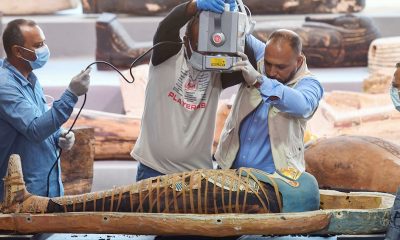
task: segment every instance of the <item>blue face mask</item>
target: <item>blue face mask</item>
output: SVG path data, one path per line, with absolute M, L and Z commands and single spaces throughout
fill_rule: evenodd
M 46 44 L 34 51 L 31 50 L 21 46 L 24 49 L 31 52 L 34 52 L 36 56 L 36 60 L 32 61 L 26 59 L 22 57 L 20 57 L 27 61 L 28 61 L 32 69 L 37 69 L 43 67 L 47 62 L 50 56 L 50 51 Z
M 391 86 L 390 92 L 391 98 L 394 105 L 397 110 L 400 111 L 400 104 L 399 89 L 392 87 Z

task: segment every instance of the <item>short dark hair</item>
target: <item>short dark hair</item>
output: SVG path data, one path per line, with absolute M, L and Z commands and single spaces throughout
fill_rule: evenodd
M 11 49 L 13 45 L 18 45 L 23 46 L 25 42 L 25 41 L 20 28 L 22 26 L 30 26 L 32 27 L 37 25 L 35 21 L 23 19 L 17 19 L 8 23 L 4 31 L 2 36 L 4 49 L 8 57 L 10 57 L 12 53 Z
M 284 40 L 284 41 L 288 42 L 294 52 L 294 53 L 299 54 L 302 52 L 302 43 L 300 38 L 298 34 L 290 30 L 282 29 L 281 29 L 274 31 L 269 37 L 267 41 L 267 42 L 274 41 L 280 41 Z
M 199 20 L 200 12 L 198 11 L 189 21 L 187 24 L 185 34 L 186 36 L 192 38 L 192 29 L 194 26 L 199 24 Z

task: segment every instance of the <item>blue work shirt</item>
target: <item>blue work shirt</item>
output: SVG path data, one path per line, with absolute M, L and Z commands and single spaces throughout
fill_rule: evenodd
M 0 185 L 0 195 L 3 199 L 4 188 L 2 179 L 5 175 L 7 170 L 8 160 L 11 154 L 19 154 L 21 158 L 23 174 L 27 189 L 30 193 L 42 196 L 47 195 L 47 177 L 51 168 L 56 161 L 58 153 L 57 148 L 61 125 L 67 121 L 78 99 L 76 96 L 67 90 L 64 92 L 59 100 L 53 102 L 51 110 L 46 103 L 42 88 L 33 71 L 26 78 L 13 66 L 5 59 L 0 69 L 0 176 L 1 180 Z M 49 195 L 51 197 L 63 195 L 64 191 L 61 179 L 60 161 L 51 173 Z
M 263 75 L 264 81 L 259 90 L 263 100 L 255 110 L 254 110 L 241 122 L 239 135 L 240 139 L 240 146 L 234 162 L 232 168 L 236 169 L 242 167 L 249 167 L 259 169 L 269 173 L 275 172 L 275 165 L 272 156 L 268 126 L 268 113 L 271 105 L 282 111 L 299 117 L 306 118 L 310 116 L 316 109 L 323 94 L 323 89 L 319 81 L 311 77 L 307 77 L 303 79 L 293 88 L 288 87 L 276 80 L 270 79 Z M 264 53 L 265 45 L 257 43 L 252 45 L 257 61 L 264 57 Z M 278 99 L 271 101 L 270 96 L 276 96 Z

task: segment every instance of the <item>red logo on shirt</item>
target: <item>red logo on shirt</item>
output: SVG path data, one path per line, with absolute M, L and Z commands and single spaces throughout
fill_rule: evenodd
M 182 99 L 177 96 L 178 95 L 173 92 L 169 92 L 168 97 L 169 97 L 175 102 L 179 104 L 189 110 L 195 110 L 199 109 L 206 108 L 207 105 L 206 102 L 200 102 L 200 103 L 196 105 L 197 104 L 191 104 L 186 102 Z

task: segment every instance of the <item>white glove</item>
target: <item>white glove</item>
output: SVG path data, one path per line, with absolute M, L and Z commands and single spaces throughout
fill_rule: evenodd
M 69 150 L 73 147 L 75 140 L 75 136 L 73 132 L 72 131 L 67 134 L 68 131 L 64 129 L 62 129 L 61 132 L 61 134 L 59 138 L 58 144 L 61 149 L 65 150 Z
M 241 52 L 236 53 L 242 58 L 242 61 L 240 61 L 234 64 L 232 68 L 234 72 L 235 71 L 242 71 L 242 74 L 247 84 L 252 86 L 253 85 L 257 82 L 257 77 L 261 75 L 251 64 L 248 59 L 247 55 Z
M 89 74 L 91 70 L 89 67 L 87 70 L 83 71 L 74 77 L 72 79 L 69 85 L 68 90 L 77 96 L 80 96 L 86 93 L 88 90 L 90 82 L 90 76 Z

